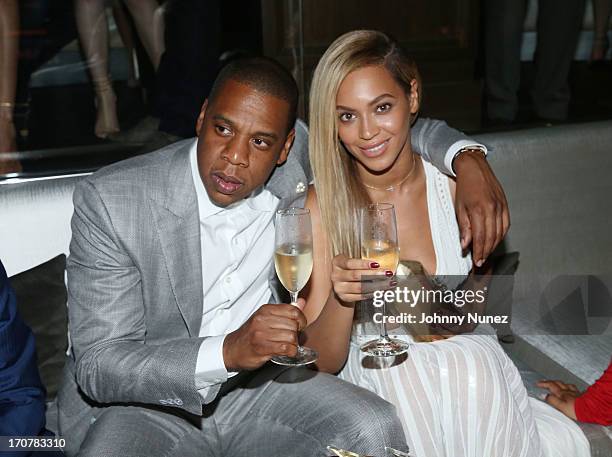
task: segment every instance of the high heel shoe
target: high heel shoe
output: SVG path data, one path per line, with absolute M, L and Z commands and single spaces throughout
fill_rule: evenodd
M 106 139 L 120 131 L 116 108 L 116 97 L 109 77 L 102 80 L 94 81 L 95 100 L 95 104 L 97 112 L 94 132 L 97 137 L 102 139 Z
M 604 61 L 608 51 L 609 47 L 609 40 L 607 36 L 604 36 L 600 38 L 594 38 L 593 42 L 591 55 L 590 60 L 590 64 L 595 64 L 600 63 Z

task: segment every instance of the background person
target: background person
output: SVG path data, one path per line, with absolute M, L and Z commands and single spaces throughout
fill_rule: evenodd
M 584 392 L 580 392 L 574 384 L 568 384 L 561 381 L 554 381 L 550 380 L 540 381 L 537 385 L 542 388 L 548 389 L 550 393 L 546 398 L 546 402 L 553 406 L 564 414 L 572 419 L 582 422 L 594 423 L 606 426 L 612 425 L 612 362 L 600 378 Z
M 0 261 L 0 421 L 0 436 L 54 436 L 45 429 L 45 390 L 41 382 L 36 362 L 35 343 L 33 334 L 19 316 L 15 294 L 10 284 L 4 267 Z M 13 457 L 37 457 L 41 456 L 54 457 L 63 455 L 60 451 L 39 453 L 15 452 L 5 451 L 2 455 Z
M 108 25 L 105 10 L 105 0 L 75 0 L 75 13 L 80 40 L 88 65 L 94 87 L 97 115 L 94 131 L 96 136 L 103 139 L 119 132 L 120 128 L 117 115 L 116 98 L 109 73 L 109 50 Z M 128 8 L 134 20 L 138 34 L 151 61 L 155 70 L 157 70 L 163 50 L 163 10 L 156 0 L 123 0 Z
M 130 129 L 114 137 L 115 141 L 144 144 L 140 152 L 150 152 L 182 139 L 191 138 L 194 134 L 193 129 L 203 103 L 208 95 L 214 80 L 221 66 L 219 60 L 222 48 L 221 7 L 219 0 L 168 0 L 164 5 L 165 12 L 164 49 L 156 76 L 156 90 L 153 115 L 146 117 Z
M 531 91 L 532 105 L 536 117 L 548 121 L 562 121 L 567 118 L 570 99 L 570 93 L 568 80 L 570 65 L 573 60 L 584 15 L 585 0 L 538 0 L 537 37 L 537 45 L 534 57 L 535 77 Z M 521 69 L 521 49 L 523 33 L 523 26 L 527 9 L 527 0 L 485 0 L 484 5 L 485 51 L 485 85 L 487 118 L 494 123 L 508 124 L 514 121 L 518 110 L 518 93 Z

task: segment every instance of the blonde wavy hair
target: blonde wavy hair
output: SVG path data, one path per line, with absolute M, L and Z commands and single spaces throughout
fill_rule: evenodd
M 421 97 L 421 81 L 416 65 L 405 53 L 397 42 L 381 32 L 370 30 L 359 30 L 347 33 L 336 39 L 325 52 L 315 70 L 310 90 L 309 115 L 310 122 L 309 153 L 323 226 L 328 239 L 330 250 L 333 256 L 343 253 L 353 258 L 361 258 L 358 232 L 359 208 L 366 206 L 370 201 L 368 194 L 356 176 L 356 169 L 353 157 L 345 149 L 338 137 L 336 102 L 337 93 L 342 82 L 348 74 L 355 70 L 368 66 L 384 66 L 409 96 L 413 80 L 417 80 L 419 101 Z

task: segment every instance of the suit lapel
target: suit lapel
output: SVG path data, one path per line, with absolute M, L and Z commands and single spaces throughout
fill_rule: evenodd
M 180 311 L 189 332 L 190 336 L 198 336 L 201 323 L 203 294 L 202 283 L 202 266 L 199 221 L 196 196 L 192 178 L 189 157 L 189 151 L 192 143 L 190 142 L 175 152 L 171 160 L 165 185 L 167 190 L 165 200 L 161 202 L 153 201 L 152 207 L 153 215 L 166 264 L 171 287 Z

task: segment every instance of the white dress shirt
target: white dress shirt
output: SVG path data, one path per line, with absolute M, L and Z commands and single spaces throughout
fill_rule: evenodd
M 274 238 L 274 216 L 280 200 L 267 190 L 260 188 L 246 199 L 224 208 L 216 206 L 210 199 L 201 180 L 197 165 L 197 140 L 190 150 L 191 171 L 196 191 L 200 224 L 201 251 L 203 280 L 202 320 L 199 335 L 206 338 L 201 345 L 198 353 L 195 375 L 196 388 L 204 399 L 210 387 L 224 382 L 229 378 L 223 358 L 223 342 L 226 335 L 240 327 L 262 305 L 270 302 L 272 294 L 269 283 L 270 270 L 273 266 Z

